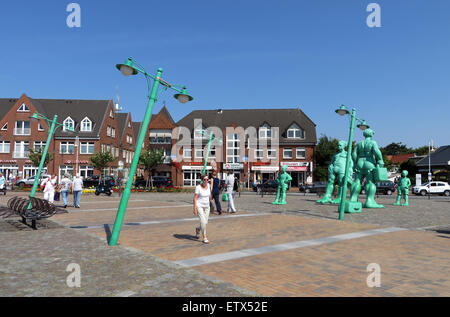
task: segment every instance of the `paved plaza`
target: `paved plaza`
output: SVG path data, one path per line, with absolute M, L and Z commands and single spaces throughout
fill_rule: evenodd
M 238 214 L 211 215 L 208 227 L 208 237 L 212 243 L 206 246 L 194 237 L 198 220 L 193 214 L 192 193 L 140 193 L 131 195 L 118 246 L 110 248 L 107 243 L 111 233 L 120 199 L 117 195 L 112 197 L 83 195 L 81 209 L 68 208 L 69 213 L 57 215 L 41 224 L 39 230 L 34 231 L 12 218 L 0 221 L 0 296 L 7 296 L 281 296 L 285 297 L 316 296 L 450 296 L 450 199 L 442 197 L 410 197 L 410 207 L 393 206 L 396 196 L 381 196 L 376 200 L 387 208 L 378 210 L 365 210 L 360 214 L 346 214 L 344 221 L 338 221 L 337 206 L 315 204 L 317 196 L 289 193 L 287 206 L 273 206 L 273 195 L 261 197 L 253 193 L 244 193 L 236 199 Z M 77 262 L 81 269 L 81 288 L 71 288 L 66 285 L 67 265 Z M 380 287 L 369 287 L 367 281 L 373 273 L 367 269 L 370 264 L 376 264 L 380 269 Z M 5 206 L 12 193 L 0 197 L 0 205 Z

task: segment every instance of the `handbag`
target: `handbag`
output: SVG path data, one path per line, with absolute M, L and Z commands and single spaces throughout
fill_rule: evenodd
M 224 193 L 222 196 L 222 201 L 226 202 L 229 201 L 228 193 Z
M 387 168 L 383 167 L 376 167 L 374 171 L 374 174 L 375 182 L 386 181 L 388 180 L 388 177 Z

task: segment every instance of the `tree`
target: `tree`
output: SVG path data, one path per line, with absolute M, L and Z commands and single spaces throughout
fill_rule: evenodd
M 316 162 L 316 167 L 314 171 L 314 176 L 315 180 L 320 181 L 326 181 L 328 178 L 328 167 L 334 154 L 338 151 L 338 144 L 339 140 L 330 138 L 324 135 L 322 135 L 317 145 L 315 150 Z
M 406 145 L 401 142 L 397 143 L 393 142 L 385 147 L 381 148 L 380 149 L 384 156 L 385 155 L 393 155 L 406 154 L 411 153 L 412 149 L 407 147 Z
M 32 163 L 33 166 L 39 168 L 43 153 L 43 149 L 42 148 L 38 148 L 36 151 L 32 149 L 29 150 L 30 153 L 29 153 L 28 157 Z M 49 162 L 53 161 L 54 157 L 54 155 L 48 152 L 47 153 L 44 163 L 44 167 L 48 166 Z
M 114 161 L 115 159 L 110 152 L 98 152 L 91 156 L 90 158 L 90 162 L 91 161 L 94 168 L 100 171 L 100 175 L 102 176 L 104 168 L 106 168 L 109 164 L 110 163 Z
M 421 146 L 423 147 L 419 147 L 412 150 L 412 153 L 416 154 L 418 156 L 424 155 L 428 155 L 429 151 L 429 146 Z
M 140 163 L 143 167 L 144 165 L 144 170 L 147 171 L 149 176 L 153 176 L 154 169 L 159 165 L 163 163 L 164 161 L 164 149 L 148 149 L 144 151 L 142 151 L 142 152 L 139 159 L 139 165 Z M 148 183 L 149 179 L 147 178 L 146 188 L 147 186 L 148 188 Z M 153 188 L 153 183 L 152 186 Z
M 418 168 L 417 168 L 415 160 L 410 159 L 406 161 L 401 163 L 400 165 L 400 169 L 401 171 L 406 170 L 408 171 L 408 178 L 413 182 L 415 178 L 415 176 L 418 172 Z

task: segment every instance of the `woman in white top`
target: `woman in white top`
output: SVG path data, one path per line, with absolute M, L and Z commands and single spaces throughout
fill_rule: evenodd
M 50 177 L 43 180 L 41 184 L 41 187 L 45 186 L 44 191 L 44 200 L 46 200 L 53 204 L 54 200 L 55 189 L 55 185 L 57 181 L 57 176 L 53 177 L 51 174 Z
M 200 227 L 196 227 L 196 239 L 200 238 L 200 232 L 202 232 L 203 238 L 203 243 L 207 244 L 211 242 L 207 239 L 206 232 L 206 226 L 208 223 L 210 212 L 210 202 L 212 199 L 210 186 L 208 182 L 208 176 L 203 175 L 202 179 L 202 183 L 196 187 L 195 191 L 194 200 L 194 215 L 198 216 L 200 220 Z

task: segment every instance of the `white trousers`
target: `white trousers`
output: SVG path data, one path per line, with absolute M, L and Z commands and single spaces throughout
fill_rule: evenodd
M 206 207 L 202 207 L 197 205 L 197 208 L 198 216 L 200 220 L 200 226 L 203 236 L 207 235 L 206 234 L 206 227 L 208 223 L 210 212 L 210 206 Z
M 54 202 L 54 196 L 55 192 L 54 191 L 50 191 L 48 192 L 44 192 L 44 200 L 46 200 L 53 204 Z
M 228 211 L 236 212 L 236 209 L 234 205 L 234 195 L 235 193 L 233 191 L 228 189 L 227 192 L 229 201 L 228 202 Z

